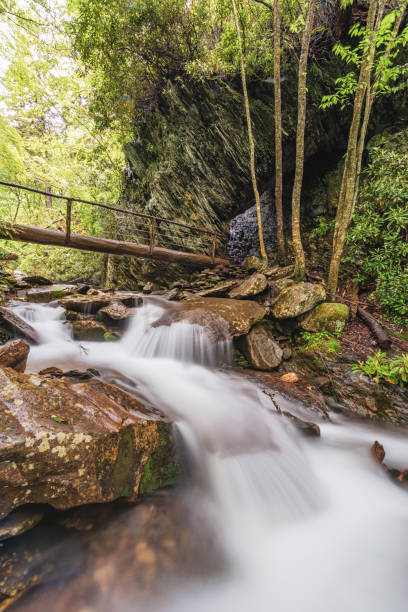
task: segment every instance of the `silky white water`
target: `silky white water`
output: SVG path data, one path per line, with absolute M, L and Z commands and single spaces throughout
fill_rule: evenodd
M 205 510 L 218 535 L 220 545 L 226 557 L 228 570 L 212 581 L 190 583 L 181 577 L 168 592 L 164 603 L 152 599 L 147 609 L 159 612 L 246 612 L 250 610 L 257 612 L 406 612 L 408 604 L 408 494 L 389 480 L 370 455 L 370 446 L 378 438 L 386 449 L 389 465 L 408 469 L 408 443 L 404 433 L 348 422 L 336 416 L 336 422 L 321 424 L 321 440 L 300 438 L 291 424 L 277 415 L 270 399 L 251 383 L 231 373 L 210 369 L 228 359 L 230 348 L 227 343 L 217 346 L 210 342 L 201 328 L 181 323 L 154 329 L 151 324 L 161 316 L 165 304 L 155 303 L 139 308 L 122 340 L 115 343 L 73 342 L 64 321 L 62 309 L 38 305 L 16 306 L 16 310 L 39 332 L 42 343 L 31 350 L 27 369 L 34 372 L 48 366 L 96 368 L 120 384 L 133 385 L 135 391 L 174 420 L 194 466 L 193 476 L 197 484 L 192 500 Z M 115 608 L 119 611 L 141 610 L 125 592 Z M 295 413 L 299 406 L 277 395 L 282 408 Z M 106 610 L 104 601 L 97 601 L 92 609 Z

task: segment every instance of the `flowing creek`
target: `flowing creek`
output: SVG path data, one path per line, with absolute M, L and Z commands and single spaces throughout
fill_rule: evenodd
M 14 306 L 18 312 L 39 332 L 41 344 L 31 348 L 27 371 L 36 372 L 49 366 L 98 369 L 103 377 L 143 396 L 175 423 L 176 434 L 190 468 L 180 484 L 169 490 L 151 495 L 136 507 L 122 509 L 98 530 L 74 546 L 75 536 L 68 534 L 58 550 L 65 563 L 57 580 L 28 594 L 12 610 L 39 611 L 50 605 L 54 612 L 128 611 L 205 612 L 268 612 L 406 612 L 408 604 L 408 493 L 392 482 L 370 456 L 370 447 L 376 438 L 385 446 L 390 465 L 408 466 L 408 446 L 405 432 L 351 421 L 333 414 L 331 422 L 320 423 L 321 439 L 304 438 L 277 411 L 262 390 L 231 369 L 218 367 L 230 358 L 230 343 L 212 344 L 201 327 L 181 323 L 155 328 L 151 324 L 161 316 L 166 302 L 148 300 L 137 311 L 121 341 L 109 343 L 74 342 L 64 321 L 64 309 L 40 304 Z M 302 414 L 302 406 L 276 394 L 280 406 L 294 414 Z M 140 589 L 141 576 L 150 586 Z

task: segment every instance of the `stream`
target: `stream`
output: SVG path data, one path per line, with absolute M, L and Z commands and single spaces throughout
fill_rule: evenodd
M 12 609 L 40 611 L 48 605 L 56 612 L 130 611 L 173 612 L 270 612 L 405 612 L 408 607 L 408 492 L 394 484 L 373 460 L 369 450 L 375 439 L 384 444 L 389 465 L 408 467 L 408 444 L 404 432 L 331 415 L 331 421 L 321 422 L 321 439 L 303 438 L 290 422 L 278 415 L 270 398 L 242 375 L 222 366 L 230 360 L 232 348 L 229 342 L 211 343 L 200 326 L 178 323 L 157 328 L 151 327 L 167 307 L 166 301 L 156 298 L 137 309 L 121 341 L 109 343 L 74 342 L 61 308 L 48 305 L 13 305 L 17 312 L 35 327 L 42 343 L 31 348 L 27 372 L 36 372 L 50 366 L 84 369 L 96 367 L 104 379 L 146 399 L 174 422 L 178 441 L 190 469 L 180 484 L 168 491 L 172 511 L 168 510 L 165 493 L 152 494 L 139 506 L 128 508 L 90 537 L 84 563 L 60 578 L 47 599 L 46 588 L 27 596 Z M 154 585 L 140 598 L 137 591 L 138 575 L 146 570 L 146 555 L 141 555 L 142 565 L 133 562 L 132 535 L 113 553 L 98 556 L 97 563 L 88 562 L 93 550 L 110 537 L 120 539 L 123 528 L 129 534 L 139 529 L 141 512 L 150 504 L 154 509 L 158 532 L 158 547 L 170 537 L 168 570 L 165 562 L 159 571 L 165 577 L 159 588 Z M 85 601 L 73 587 L 75 571 L 80 573 L 83 584 L 98 572 L 103 589 L 87 589 Z M 281 408 L 304 417 L 304 406 L 275 394 Z M 187 545 L 190 551 L 187 564 L 171 553 L 172 547 L 182 552 Z M 61 555 L 75 557 L 76 552 L 65 541 Z M 135 576 L 121 584 L 125 565 Z

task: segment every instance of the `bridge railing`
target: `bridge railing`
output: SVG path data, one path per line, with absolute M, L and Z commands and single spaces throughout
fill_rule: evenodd
M 148 245 L 151 252 L 157 247 L 209 255 L 213 261 L 222 242 L 221 234 L 204 228 L 111 205 L 69 196 L 5 181 L 0 181 L 0 186 L 14 191 L 18 194 L 25 193 L 34 194 L 34 202 L 22 206 L 21 198 L 17 197 L 13 211 L 9 210 L 6 218 L 3 209 L 2 220 L 11 223 L 22 223 L 43 227 L 44 219 L 48 229 L 56 229 L 65 233 L 65 242 L 68 247 L 73 234 L 96 235 L 106 234 L 117 240 Z M 87 223 L 87 211 L 92 210 L 91 218 Z M 112 211 L 112 216 L 102 214 L 103 210 Z M 0 197 L 0 209 L 3 202 Z

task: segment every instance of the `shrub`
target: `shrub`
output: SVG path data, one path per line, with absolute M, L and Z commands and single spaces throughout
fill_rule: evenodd
M 382 380 L 393 384 L 397 384 L 403 386 L 408 384 L 408 354 L 403 354 L 395 358 L 388 358 L 385 352 L 379 351 L 374 355 L 368 357 L 365 362 L 361 361 L 353 366 L 353 371 L 358 374 L 370 376 L 377 384 Z
M 408 315 L 408 145 L 404 139 L 408 139 L 408 132 L 402 132 L 386 141 L 386 146 L 373 148 L 370 153 L 370 162 L 364 173 L 364 178 L 361 184 L 358 204 L 348 236 L 349 255 L 348 260 L 356 270 L 355 280 L 362 283 L 373 282 L 377 285 L 372 297 L 377 300 L 387 315 L 397 323 L 404 324 Z M 397 149 L 401 142 L 406 146 L 405 150 Z

